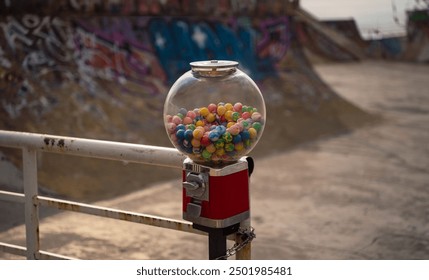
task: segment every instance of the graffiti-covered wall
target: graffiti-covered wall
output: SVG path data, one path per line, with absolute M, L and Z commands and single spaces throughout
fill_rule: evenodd
M 90 95 L 111 96 L 117 93 L 132 95 L 154 96 L 165 93 L 165 88 L 187 70 L 191 61 L 213 59 L 237 60 L 243 70 L 257 81 L 276 74 L 276 65 L 285 55 L 289 46 L 290 35 L 288 18 L 284 12 L 282 16 L 274 15 L 285 10 L 280 1 L 219 1 L 219 7 L 214 7 L 217 1 L 69 1 L 25 1 L 4 1 L 0 4 L 2 12 L 0 19 L 0 67 L 2 107 L 9 117 L 16 118 L 25 107 L 39 117 L 58 103 L 59 92 L 71 86 Z M 209 16 L 210 11 L 217 11 Z M 258 16 L 253 18 L 248 15 Z

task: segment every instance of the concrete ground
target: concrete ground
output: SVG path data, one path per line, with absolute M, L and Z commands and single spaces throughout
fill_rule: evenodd
M 349 133 L 313 142 L 289 151 L 258 160 L 251 181 L 252 224 L 256 232 L 252 253 L 254 259 L 429 259 L 429 79 L 429 66 L 388 62 L 364 62 L 357 63 L 318 65 L 316 69 L 325 81 L 341 95 L 365 110 L 382 116 L 383 121 L 376 125 L 365 127 Z M 190 234 L 79 214 L 63 212 L 43 219 L 40 228 L 42 250 L 82 259 L 207 259 L 207 237 Z M 181 197 L 180 180 L 160 184 L 111 200 L 99 202 L 100 205 L 174 218 L 181 218 Z M 21 245 L 25 242 L 23 226 L 16 226 L 0 233 L 0 241 Z M 0 252 L 0 259 L 12 259 L 17 257 Z

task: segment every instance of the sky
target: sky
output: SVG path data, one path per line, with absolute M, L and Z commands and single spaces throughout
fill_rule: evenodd
M 424 0 L 335 0 L 301 0 L 301 7 L 321 20 L 326 19 L 337 19 L 354 18 L 363 38 L 375 38 L 378 36 L 401 35 L 405 35 L 406 15 L 406 10 L 410 10 L 417 7 L 422 8 L 428 7 Z

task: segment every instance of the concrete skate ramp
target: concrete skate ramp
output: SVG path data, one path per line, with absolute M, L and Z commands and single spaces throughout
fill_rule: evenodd
M 187 70 L 191 61 L 211 59 L 238 60 L 241 68 L 255 80 L 263 93 L 267 108 L 267 125 L 262 139 L 252 154 L 255 158 L 281 151 L 315 139 L 349 131 L 370 121 L 374 118 L 341 98 L 319 78 L 304 55 L 297 37 L 292 6 L 289 1 L 153 1 L 44 1 L 21 1 L 0 2 L 0 125 L 1 129 L 53 134 L 155 145 L 172 146 L 167 137 L 162 122 L 163 102 L 172 83 Z M 39 157 L 39 183 L 62 195 L 85 201 L 104 199 L 139 189 L 155 181 L 177 178 L 178 174 L 167 169 L 107 161 L 83 159 L 45 153 Z M 20 167 L 20 152 L 2 149 L 7 159 Z
M 408 18 L 407 27 L 408 32 L 407 37 L 407 48 L 403 56 L 405 60 L 421 62 L 429 63 L 429 7 L 425 10 L 419 10 L 409 11 L 407 14 Z
M 330 57 L 336 60 L 360 60 L 366 57 L 361 45 L 356 44 L 356 37 L 349 34 L 344 34 L 344 29 L 338 27 L 319 20 L 310 13 L 298 7 L 293 11 L 299 23 L 300 39 L 305 41 L 305 46 L 317 54 L 319 52 L 328 57 Z M 357 31 L 357 28 L 348 22 L 347 23 L 342 22 L 338 25 L 347 26 L 345 29 L 351 31 L 349 32 Z
M 364 57 L 368 59 L 382 59 L 424 63 L 429 62 L 429 16 L 428 9 L 407 11 L 406 36 L 394 34 L 392 35 L 374 34 L 374 38 L 364 40 L 361 36 L 354 19 L 348 19 L 326 20 L 318 22 L 319 28 L 313 21 L 307 20 L 302 20 L 299 16 L 296 30 L 300 41 L 306 54 L 312 62 L 347 61 L 355 60 L 360 57 L 353 54 L 348 46 L 352 45 L 363 53 Z M 343 36 L 349 40 L 347 44 L 342 44 L 334 38 Z M 323 29 L 334 31 L 335 36 L 331 36 L 329 32 L 322 32 Z M 324 29 L 320 28 L 321 25 Z

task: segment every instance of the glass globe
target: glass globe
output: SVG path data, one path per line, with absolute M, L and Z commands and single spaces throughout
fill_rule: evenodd
M 234 163 L 241 157 L 246 155 L 255 147 L 263 132 L 266 120 L 265 105 L 263 97 L 255 82 L 246 74 L 238 68 L 238 62 L 232 61 L 210 60 L 212 61 L 199 61 L 190 63 L 191 70 L 182 75 L 172 86 L 166 98 L 164 106 L 164 122 L 167 134 L 175 147 L 195 162 L 204 165 L 213 166 Z

